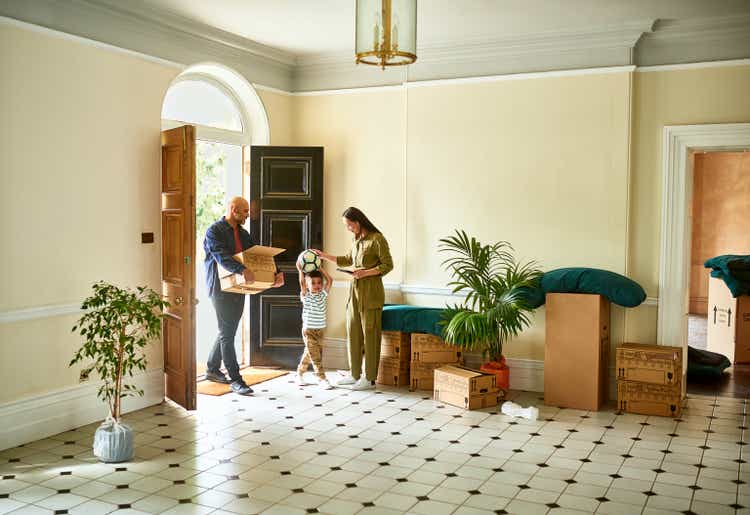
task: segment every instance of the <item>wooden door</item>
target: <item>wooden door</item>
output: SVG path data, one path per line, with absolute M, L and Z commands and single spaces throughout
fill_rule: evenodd
M 196 408 L 195 319 L 195 214 L 195 128 L 191 126 L 182 126 L 169 130 L 163 131 L 161 136 L 162 156 L 161 209 L 162 244 L 162 294 L 170 303 L 163 325 L 163 346 L 166 396 L 190 411 Z
M 324 153 L 322 147 L 288 147 L 252 146 L 250 154 L 250 188 L 251 214 L 250 231 L 255 241 L 262 245 L 287 249 L 276 258 L 277 265 L 285 275 L 285 286 L 250 296 L 250 331 L 250 363 L 256 365 L 275 365 L 289 368 L 297 366 L 304 345 L 301 335 L 301 306 L 295 261 L 300 252 L 307 248 L 322 248 L 323 167 Z

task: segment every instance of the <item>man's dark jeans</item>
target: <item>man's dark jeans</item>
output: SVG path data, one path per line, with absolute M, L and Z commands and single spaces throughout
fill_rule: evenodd
M 242 381 L 237 360 L 234 344 L 236 332 L 243 313 L 245 302 L 245 295 L 234 293 L 218 292 L 211 298 L 215 309 L 218 323 L 218 335 L 213 347 L 208 356 L 207 369 L 213 372 L 219 372 L 222 360 L 232 381 Z

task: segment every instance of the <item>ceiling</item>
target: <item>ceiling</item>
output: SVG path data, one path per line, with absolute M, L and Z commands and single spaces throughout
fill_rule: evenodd
M 437 0 L 420 0 L 418 4 L 418 44 L 421 48 L 474 41 L 503 39 L 563 31 L 577 32 L 650 20 L 685 20 L 712 17 L 721 17 L 750 13 L 750 1 L 746 0 Z M 355 0 L 179 0 L 135 0 L 128 8 L 140 4 L 144 9 L 182 17 L 299 56 L 348 52 L 353 52 Z

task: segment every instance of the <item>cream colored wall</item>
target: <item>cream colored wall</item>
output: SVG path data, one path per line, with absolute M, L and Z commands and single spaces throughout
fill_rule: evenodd
M 658 297 L 662 184 L 662 165 L 663 126 L 673 125 L 750 122 L 750 65 L 634 73 L 633 125 L 631 181 L 631 197 L 629 215 L 629 275 L 645 288 L 649 297 Z M 655 342 L 657 327 L 657 305 L 640 307 L 628 313 L 627 339 L 638 342 Z
M 624 273 L 625 263 L 628 137 L 630 73 L 615 73 L 469 84 L 410 88 L 408 97 L 407 262 L 407 283 L 442 287 L 450 280 L 439 264 L 443 258 L 437 251 L 438 240 L 460 228 L 486 242 L 505 240 L 513 245 L 519 258 L 537 260 L 545 270 L 566 266 L 592 266 Z M 509 358 L 544 359 L 544 313 L 540 311 L 533 326 L 505 350 Z M 613 323 L 615 342 L 621 330 Z
M 162 96 L 179 69 L 40 33 L 4 25 L 0 27 L 2 130 L 0 153 L 2 157 L 0 199 L 2 214 L 0 239 L 6 243 L 0 256 L 2 275 L 0 311 L 9 311 L 38 306 L 78 303 L 89 293 L 91 283 L 101 279 L 128 286 L 144 285 L 160 289 L 159 196 L 160 143 L 159 138 Z M 79 340 L 69 332 L 76 315 L 69 315 L 0 325 L 0 403 L 77 384 L 77 371 L 66 367 Z M 161 345 L 153 345 L 148 354 L 150 366 L 161 367 Z M 141 231 L 154 232 L 157 242 L 149 245 L 140 244 Z
M 351 239 L 341 222 L 341 214 L 349 205 L 361 208 L 386 237 L 390 245 L 395 267 L 384 279 L 386 283 L 401 283 L 404 271 L 404 149 L 404 90 L 390 90 L 343 95 L 294 96 L 294 145 L 325 146 L 324 199 L 324 251 L 341 255 L 350 248 Z M 347 292 L 346 287 L 337 287 L 331 291 L 327 337 L 345 338 L 344 314 Z M 347 281 L 345 274 L 332 272 L 336 280 Z M 389 294 L 388 301 L 395 302 L 401 300 Z
M 270 144 L 278 146 L 288 146 L 292 144 L 293 111 L 293 97 L 290 95 L 262 88 L 257 88 L 256 90 L 267 112 L 270 129 Z
M 539 260 L 544 269 L 576 265 L 596 266 L 624 272 L 626 259 L 626 221 L 630 73 L 617 73 L 541 79 L 424 87 L 353 94 L 295 97 L 295 145 L 321 144 L 326 148 L 325 236 L 327 251 L 340 252 L 347 248 L 348 237 L 339 224 L 340 209 L 349 204 L 361 206 L 388 237 L 398 267 L 385 281 L 444 288 L 449 278 L 440 266 L 441 257 L 436 251 L 438 239 L 460 227 L 488 242 L 503 239 L 512 242 L 521 257 Z M 544 313 L 540 310 L 532 327 L 507 349 L 510 357 L 543 359 Z M 344 337 L 343 320 L 344 289 L 337 288 L 329 312 L 329 336 Z M 452 299 L 437 296 L 405 295 L 404 300 L 412 304 L 441 306 Z M 616 337 L 622 332 L 622 313 L 616 310 Z

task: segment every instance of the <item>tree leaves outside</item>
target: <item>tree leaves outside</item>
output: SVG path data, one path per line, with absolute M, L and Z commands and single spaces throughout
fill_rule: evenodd
M 205 257 L 202 243 L 208 228 L 223 216 L 226 196 L 225 186 L 226 180 L 226 156 L 221 145 L 201 141 L 197 143 L 196 162 L 196 225 L 197 257 L 197 262 L 201 262 Z

